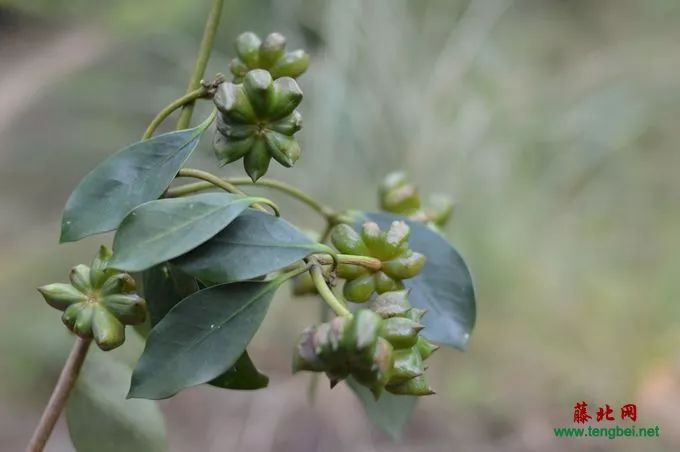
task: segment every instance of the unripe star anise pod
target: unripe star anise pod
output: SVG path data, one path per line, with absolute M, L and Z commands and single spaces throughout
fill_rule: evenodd
M 301 49 L 286 53 L 286 40 L 284 36 L 278 33 L 272 33 L 266 36 L 263 41 L 253 32 L 244 32 L 236 39 L 235 46 L 238 57 L 233 59 L 230 64 L 230 70 L 234 77 L 235 82 L 240 82 L 249 70 L 256 69 L 264 69 L 271 73 L 274 79 L 286 76 L 296 78 L 306 71 L 309 64 L 309 55 Z
M 49 305 L 64 312 L 62 318 L 66 327 L 82 338 L 93 338 L 102 350 L 111 350 L 121 345 L 125 340 L 125 325 L 141 324 L 146 318 L 146 305 L 144 300 L 136 294 L 136 286 L 134 280 L 129 274 L 106 268 L 113 252 L 103 245 L 90 266 L 80 264 L 72 269 L 69 276 L 70 283 L 54 283 L 37 288 Z
M 395 220 L 387 231 L 381 231 L 378 225 L 373 222 L 364 223 L 361 232 L 357 233 L 352 227 L 346 224 L 341 224 L 335 227 L 331 234 L 331 240 L 333 244 L 341 253 L 353 255 L 373 257 L 381 261 L 381 269 L 376 271 L 362 266 L 350 264 L 341 264 L 337 266 L 337 275 L 347 280 L 343 288 L 343 294 L 347 300 L 360 303 L 368 301 L 375 292 L 380 293 L 404 289 L 402 280 L 414 277 L 420 272 L 425 263 L 425 256 L 410 249 L 407 244 L 411 228 L 404 222 Z
M 404 172 L 394 172 L 387 175 L 379 187 L 379 200 L 381 209 L 385 211 L 406 216 L 413 220 L 439 227 L 444 227 L 453 214 L 453 203 L 449 197 L 439 194 L 434 194 L 428 197 L 427 202 L 423 203 L 417 188 Z
M 296 347 L 293 359 L 293 368 L 295 372 L 303 370 L 326 373 L 333 385 L 351 375 L 358 382 L 371 390 L 377 399 L 384 389 L 391 393 L 420 396 L 434 393 L 424 377 L 425 368 L 423 363 L 438 347 L 419 335 L 423 327 L 410 315 L 412 310 L 407 299 L 407 291 L 387 292 L 378 297 L 374 303 L 375 310 L 361 309 L 351 317 L 337 317 L 330 321 L 306 329 L 301 336 Z M 423 314 L 419 310 L 415 318 Z
M 409 291 L 405 290 L 388 292 L 380 295 L 371 303 L 370 308 L 384 319 L 380 335 L 388 339 L 395 349 L 394 366 L 391 378 L 386 386 L 386 390 L 394 394 L 409 395 L 425 395 L 434 394 L 425 377 L 425 367 L 423 362 L 439 349 L 439 346 L 435 345 L 419 334 L 422 327 L 419 322 L 426 311 L 411 307 L 408 298 Z
M 302 99 L 303 94 L 294 79 L 285 76 L 274 81 L 268 71 L 257 69 L 247 73 L 242 83 L 222 83 L 215 93 L 213 100 L 219 112 L 216 125 L 217 129 L 213 144 L 215 153 L 222 165 L 244 158 L 244 168 L 254 182 L 267 172 L 272 157 L 285 167 L 292 167 L 300 156 L 300 146 L 293 136 L 302 126 L 302 117 L 296 109 Z

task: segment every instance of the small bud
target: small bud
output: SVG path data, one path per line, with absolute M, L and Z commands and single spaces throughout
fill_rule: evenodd
M 93 260 L 90 267 L 90 272 L 91 286 L 93 289 L 97 289 L 111 276 L 117 272 L 113 269 L 108 269 L 108 264 L 113 254 L 112 250 L 105 246 L 101 246 L 97 254 Z

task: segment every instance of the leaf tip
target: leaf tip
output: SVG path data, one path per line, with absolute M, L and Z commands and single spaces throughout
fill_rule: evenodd
M 71 242 L 77 240 L 77 238 L 73 237 L 69 230 L 69 226 L 68 222 L 63 222 L 62 225 L 59 238 L 59 244 L 61 244 Z

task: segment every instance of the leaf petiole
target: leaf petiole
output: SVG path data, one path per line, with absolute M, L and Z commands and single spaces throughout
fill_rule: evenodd
M 142 138 L 144 140 L 150 138 L 156 130 L 163 122 L 166 119 L 176 110 L 186 105 L 206 96 L 209 91 L 207 86 L 201 86 L 201 87 L 188 93 L 172 102 L 157 114 L 155 118 L 151 122 L 147 128 Z
M 329 224 L 333 224 L 333 219 L 337 218 L 337 213 L 332 209 L 322 204 L 299 189 L 284 182 L 272 179 L 259 179 L 255 184 L 248 178 L 244 177 L 242 178 L 220 178 L 220 180 L 230 185 L 235 190 L 239 190 L 235 187 L 242 185 L 260 186 L 274 189 L 282 192 L 296 199 L 305 204 L 317 212 L 326 219 Z M 178 197 L 197 192 L 207 190 L 214 188 L 215 184 L 211 182 L 198 182 L 171 188 L 167 191 L 166 197 Z
M 191 92 L 199 87 L 210 57 L 219 24 L 221 13 L 223 8 L 224 0 L 213 0 L 212 6 L 205 24 L 203 35 L 200 46 L 193 73 L 188 84 L 187 92 Z M 177 129 L 182 129 L 189 126 L 193 112 L 194 102 L 192 101 L 185 104 L 178 120 L 177 125 Z
M 312 265 L 310 272 L 312 279 L 319 294 L 329 306 L 336 314 L 341 316 L 352 317 L 352 313 L 345 307 L 343 303 L 338 300 L 330 289 L 324 277 L 322 267 L 319 265 Z
M 278 284 L 282 284 L 287 281 L 307 271 L 309 271 L 313 264 L 308 264 L 300 265 L 288 271 L 286 271 L 273 278 L 272 281 L 276 281 Z
M 246 196 L 244 192 L 225 180 L 209 172 L 197 169 L 189 168 L 181 168 L 177 174 L 177 177 L 191 177 L 204 180 L 211 187 L 215 187 L 220 188 L 230 193 Z M 264 198 L 260 198 L 265 203 L 270 206 L 277 216 L 280 216 L 280 211 L 276 205 L 271 201 Z M 253 207 L 266 213 L 266 210 L 259 204 L 253 204 Z M 166 195 L 168 197 L 176 197 L 171 192 L 171 188 Z
M 316 256 L 318 262 L 323 265 L 335 264 L 333 265 L 342 264 L 346 264 L 362 266 L 371 270 L 377 271 L 382 268 L 382 263 L 379 259 L 367 256 L 357 256 L 353 255 L 329 253 L 328 255 L 322 254 Z

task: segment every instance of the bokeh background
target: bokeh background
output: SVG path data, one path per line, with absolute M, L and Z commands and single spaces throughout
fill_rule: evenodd
M 318 318 L 318 300 L 293 300 L 281 290 L 250 353 L 272 380 L 269 389 L 252 394 L 195 387 L 164 403 L 171 451 L 445 451 L 680 450 L 680 151 L 680 3 L 673 0 L 475 0 L 342 0 L 261 0 L 245 2 L 228 1 L 208 76 L 227 71 L 233 37 L 243 30 L 284 32 L 291 47 L 305 47 L 313 54 L 312 65 L 300 81 L 304 91 L 303 157 L 292 171 L 273 166 L 272 175 L 311 191 L 332 206 L 376 209 L 376 185 L 388 171 L 406 167 L 423 192 L 445 192 L 458 199 L 454 221 L 446 232 L 468 261 L 477 284 L 478 316 L 468 352 L 442 350 L 430 364 L 438 395 L 422 400 L 399 445 L 368 423 L 354 397 L 344 386 L 331 391 L 323 383 L 314 404 L 307 398 L 308 375 L 289 376 L 290 351 L 298 332 Z M 61 208 L 79 179 L 111 152 L 139 138 L 156 111 L 184 92 L 210 2 L 170 0 L 95 2 L 80 0 L 0 0 L 0 451 L 23 450 L 73 340 L 35 290 L 37 285 L 65 279 L 69 266 L 89 260 L 97 246 L 112 237 L 100 236 L 61 246 L 57 245 Z M 552 427 L 572 426 L 573 405 L 583 399 L 591 406 L 637 403 L 639 425 L 661 425 L 660 439 L 554 439 Z M 273 194 L 290 220 L 307 227 L 322 226 L 304 207 Z M 215 169 L 208 139 L 192 157 L 192 166 Z M 63 420 L 49 445 L 49 451 L 72 451 Z M 116 358 L 133 362 L 140 348 L 132 332 Z M 231 165 L 220 174 L 242 174 L 239 165 Z M 198 109 L 195 119 L 207 113 L 207 106 Z

